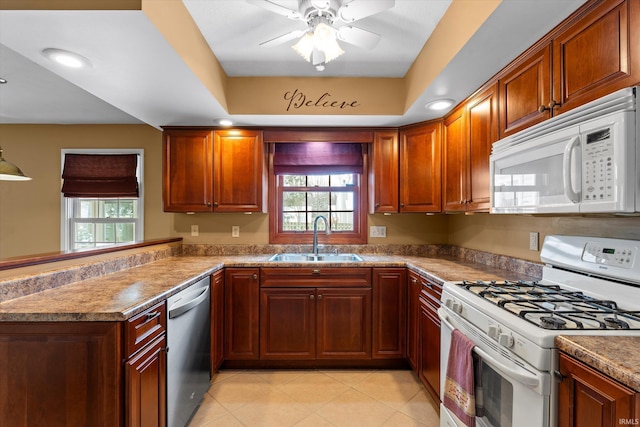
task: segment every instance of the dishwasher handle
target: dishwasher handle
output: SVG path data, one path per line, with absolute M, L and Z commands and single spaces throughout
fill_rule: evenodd
M 207 299 L 210 290 L 208 285 L 207 287 L 202 288 L 200 293 L 195 297 L 184 302 L 181 301 L 178 305 L 169 308 L 168 316 L 170 319 L 178 317 L 186 313 L 200 304 Z

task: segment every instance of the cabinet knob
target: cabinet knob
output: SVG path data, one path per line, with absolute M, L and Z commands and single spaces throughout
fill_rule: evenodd
M 546 111 L 550 111 L 550 108 L 546 106 L 542 105 L 540 105 L 538 109 L 538 110 L 540 113 L 544 113 Z
M 400 205 L 400 207 L 404 207 L 405 205 L 405 204 L 401 202 Z
M 211 202 L 207 202 L 206 205 L 209 207 L 211 207 Z
M 378 203 L 376 203 L 375 206 L 376 209 L 380 207 L 380 204 Z
M 252 276 L 254 280 L 257 280 L 258 279 L 258 275 L 254 273 L 253 276 Z
M 312 294 L 308 297 L 312 300 L 314 299 L 314 295 Z
M 554 100 L 552 100 L 549 104 L 549 109 L 554 109 L 562 105 Z
M 560 383 L 563 381 L 564 381 L 565 377 L 559 370 L 554 370 L 553 375 L 557 382 Z
M 215 208 L 216 207 L 218 206 L 218 202 L 214 202 L 213 204 Z
M 312 272 L 312 274 L 317 275 L 321 273 L 320 269 L 313 269 Z
M 322 298 L 323 298 L 321 294 L 319 295 L 318 296 L 318 300 L 322 300 Z

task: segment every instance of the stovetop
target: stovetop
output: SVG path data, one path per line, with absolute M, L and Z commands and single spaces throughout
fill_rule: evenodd
M 553 330 L 640 330 L 640 311 L 628 311 L 619 308 L 617 301 L 595 298 L 585 294 L 581 291 L 561 288 L 561 286 L 533 281 L 464 281 L 455 285 L 463 288 L 524 320 L 541 328 Z

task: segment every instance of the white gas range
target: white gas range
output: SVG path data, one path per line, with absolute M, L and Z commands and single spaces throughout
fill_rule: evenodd
M 556 399 L 557 386 L 552 373 L 558 369 L 558 354 L 553 341 L 557 335 L 640 335 L 640 241 L 572 236 L 547 236 L 541 252 L 541 260 L 545 263 L 542 279 L 534 282 L 490 282 L 479 280 L 444 283 L 440 312 L 441 324 L 441 393 L 443 388 L 452 330 L 457 328 L 475 343 L 474 351 L 482 365 L 484 417 L 476 417 L 476 425 L 492 427 L 552 427 L 556 425 Z M 441 406 L 441 426 L 458 426 L 447 410 Z

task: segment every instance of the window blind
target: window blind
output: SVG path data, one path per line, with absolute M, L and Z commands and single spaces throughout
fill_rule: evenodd
M 300 174 L 304 175 L 323 174 L 363 173 L 363 148 L 361 143 L 302 142 L 300 143 L 275 143 L 273 162 L 274 173 L 278 175 L 291 174 Z
M 138 184 L 136 174 L 138 156 L 134 154 L 117 154 L 111 155 L 93 154 L 66 154 L 62 177 L 64 181 L 62 188 L 65 197 L 138 197 Z

